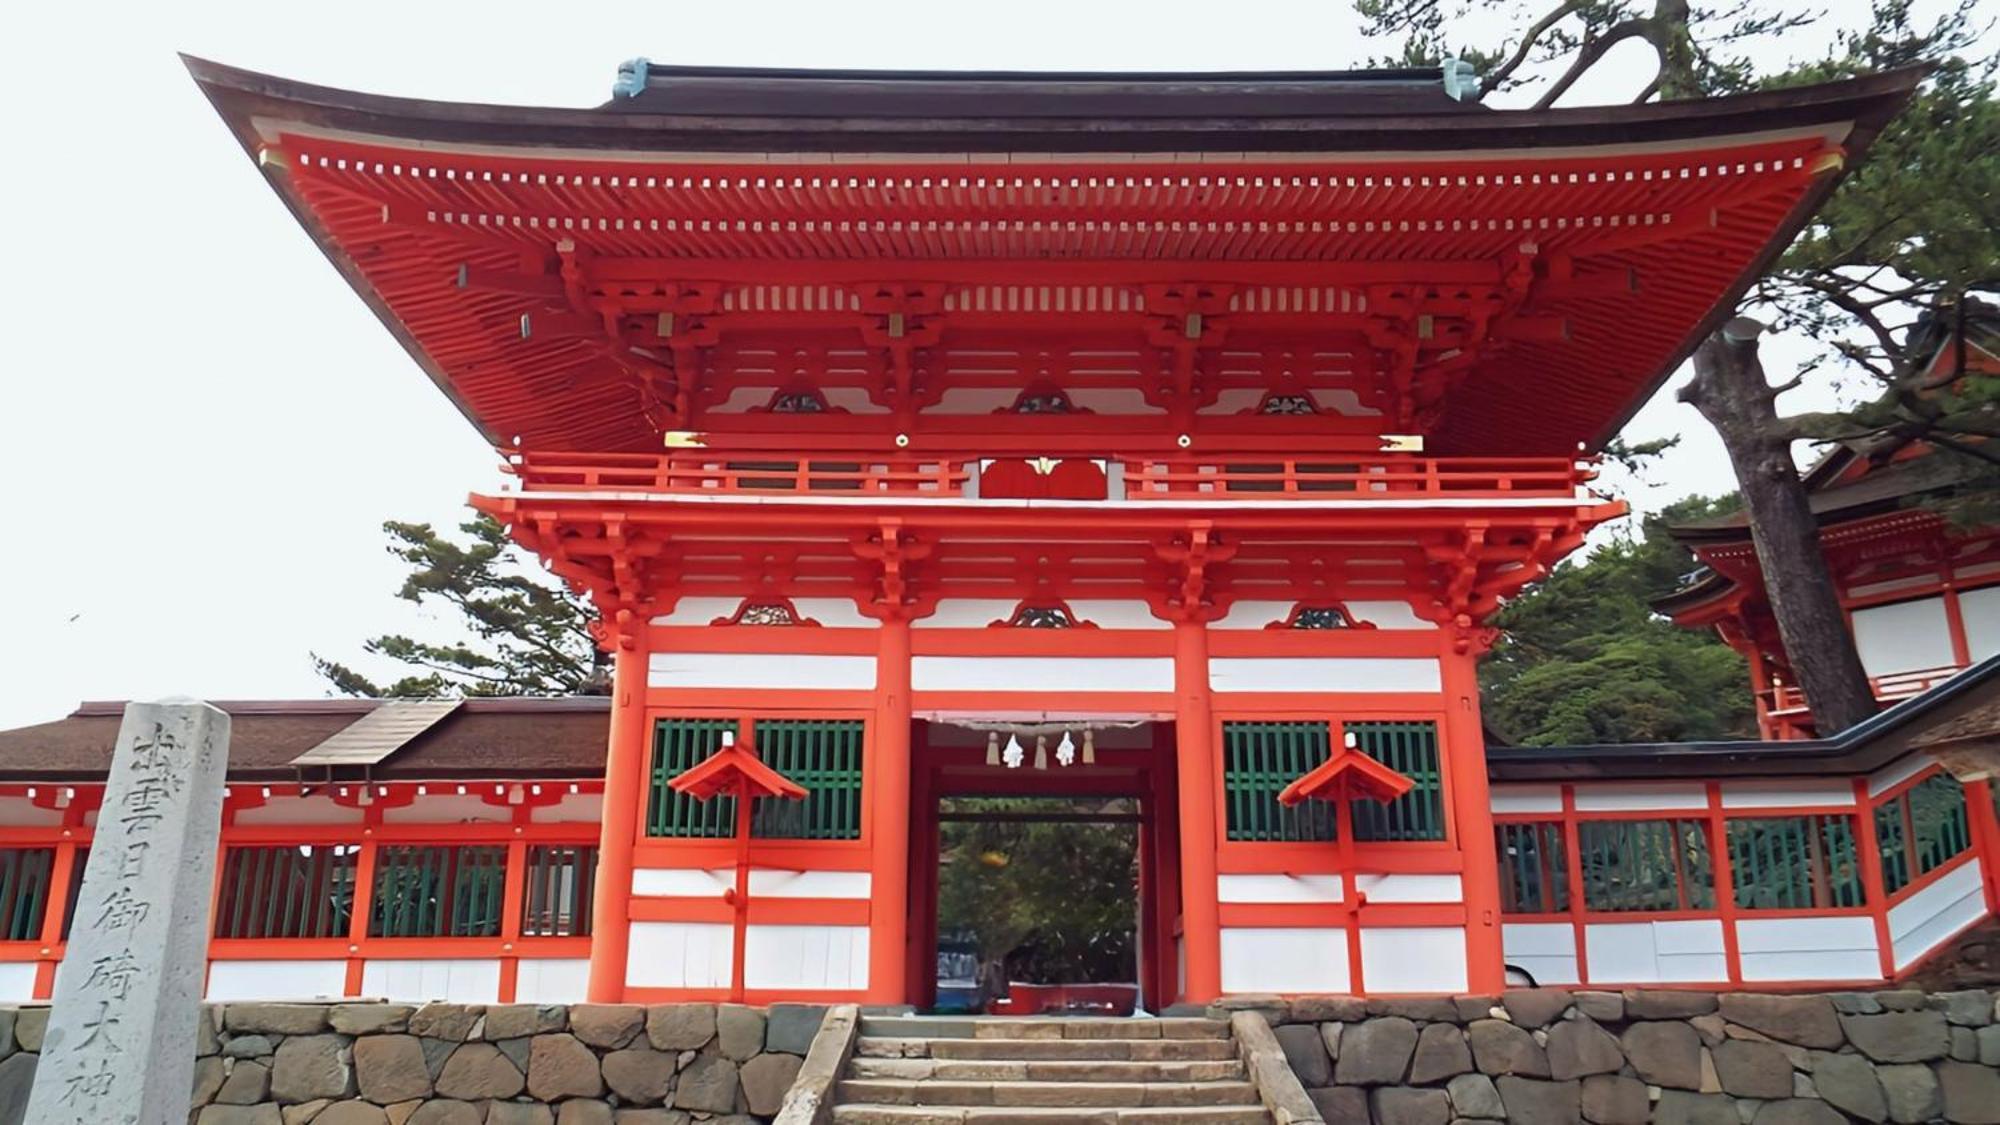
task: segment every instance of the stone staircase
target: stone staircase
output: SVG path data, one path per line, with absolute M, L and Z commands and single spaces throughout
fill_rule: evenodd
M 1270 1125 L 1272 1118 L 1260 1102 L 1227 1023 L 1208 1019 L 968 1018 L 895 1016 L 863 1018 L 853 1057 L 836 1089 L 833 1119 L 836 1125 L 946 1125 L 950 1123 L 1013 1125 L 1042 1121 L 1097 1123 L 1140 1122 L 1198 1125 Z

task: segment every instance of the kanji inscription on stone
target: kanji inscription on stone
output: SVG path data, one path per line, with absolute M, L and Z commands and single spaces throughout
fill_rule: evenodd
M 196 702 L 129 703 L 125 711 L 65 954 L 56 977 L 53 1006 L 26 1119 L 46 1125 L 165 1125 L 187 1121 L 229 740 L 230 718 L 212 706 Z

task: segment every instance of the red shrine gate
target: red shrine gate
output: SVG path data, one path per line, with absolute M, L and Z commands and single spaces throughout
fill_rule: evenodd
M 591 999 L 912 999 L 928 969 L 911 840 L 939 777 L 976 767 L 912 734 L 930 722 L 1150 722 L 1172 735 L 1145 761 L 1063 767 L 1141 786 L 1157 815 L 1154 949 L 1177 951 L 1148 977 L 1196 1002 L 1227 992 L 1489 992 L 1502 984 L 1499 900 L 1474 663 L 1492 638 L 1483 618 L 1623 508 L 1590 492 L 1582 451 L 1601 443 L 1799 224 L 1900 97 L 1901 78 L 1706 102 L 1609 110 L 1492 113 L 1448 99 L 1433 74 L 1071 77 L 807 74 L 638 68 L 630 97 L 593 112 L 458 106 L 343 94 L 195 63 L 203 87 L 301 221 L 428 372 L 506 457 L 514 488 L 474 501 L 597 605 L 616 668 L 590 969 Z M 752 802 L 744 845 L 733 800 L 686 777 L 732 739 L 806 796 Z M 1365 755 L 1393 798 L 1280 803 L 1286 787 L 1342 755 Z

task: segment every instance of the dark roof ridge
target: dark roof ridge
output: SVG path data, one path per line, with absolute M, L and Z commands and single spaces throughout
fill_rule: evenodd
M 408 701 L 394 698 L 351 698 L 334 697 L 311 699 L 208 700 L 204 701 L 232 715 L 358 714 L 369 712 L 384 703 Z M 567 696 L 485 696 L 465 697 L 457 700 L 463 710 L 478 713 L 597 711 L 610 709 L 609 696 L 571 695 Z M 85 700 L 68 717 L 113 717 L 121 715 L 129 700 Z

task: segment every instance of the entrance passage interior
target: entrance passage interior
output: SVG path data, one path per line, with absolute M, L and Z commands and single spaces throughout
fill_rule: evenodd
M 1172 723 L 1137 717 L 951 717 L 917 721 L 912 740 L 911 908 L 908 993 L 921 1010 L 1018 1015 L 1155 1013 L 1177 997 L 1179 869 Z

